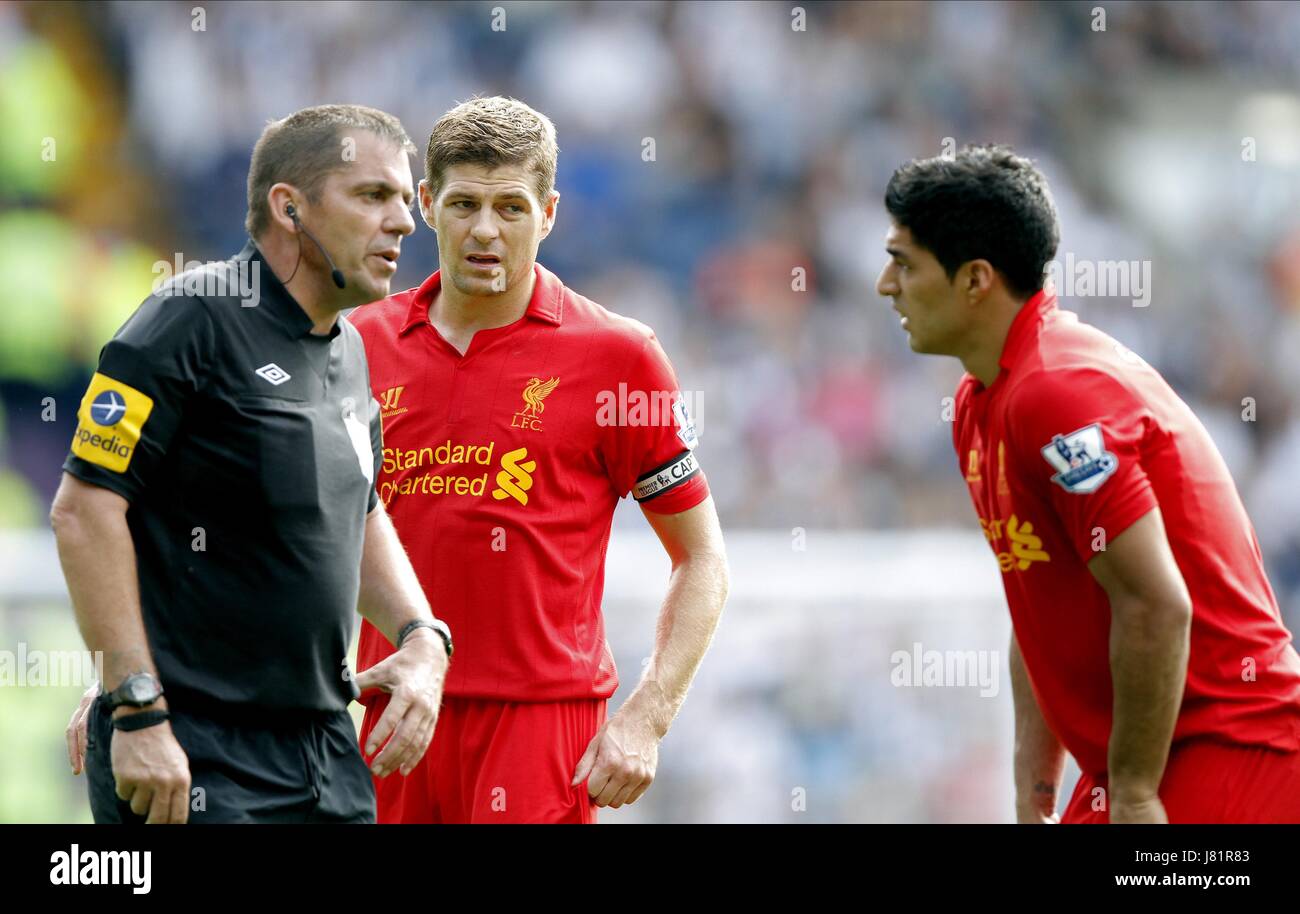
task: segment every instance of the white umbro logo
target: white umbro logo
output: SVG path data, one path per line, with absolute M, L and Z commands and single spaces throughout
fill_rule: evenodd
M 291 376 L 277 365 L 274 363 L 269 363 L 255 371 L 256 374 L 273 385 L 277 386 L 289 380 Z

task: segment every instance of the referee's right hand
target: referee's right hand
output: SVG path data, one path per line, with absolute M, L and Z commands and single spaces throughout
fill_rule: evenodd
M 115 779 L 117 796 L 128 803 L 135 814 L 148 817 L 146 824 L 185 824 L 188 818 L 191 779 L 187 756 L 175 737 L 168 721 L 134 731 L 113 730 L 111 742 L 111 766 Z

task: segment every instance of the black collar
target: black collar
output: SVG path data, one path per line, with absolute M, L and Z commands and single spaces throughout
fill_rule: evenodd
M 276 276 L 261 254 L 254 241 L 250 239 L 233 260 L 238 261 L 247 261 L 254 264 L 253 268 L 259 271 L 260 306 L 266 307 L 290 338 L 296 339 L 310 336 L 315 324 Z M 342 331 L 337 319 L 328 336 L 315 336 L 316 339 L 332 339 Z

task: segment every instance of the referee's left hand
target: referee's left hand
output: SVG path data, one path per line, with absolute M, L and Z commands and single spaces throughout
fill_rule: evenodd
M 401 649 L 356 676 L 355 683 L 359 689 L 376 688 L 393 696 L 372 732 L 365 748 L 365 755 L 372 756 L 381 746 L 384 750 L 371 760 L 371 770 L 376 776 L 385 777 L 398 769 L 405 776 L 418 764 L 431 742 L 440 707 L 448 660 L 444 643 L 438 635 L 427 629 L 418 629 L 407 637 Z
M 660 738 L 650 723 L 636 715 L 623 715 L 620 709 L 595 735 L 578 764 L 571 785 L 575 787 L 588 779 L 587 791 L 597 806 L 614 808 L 633 803 L 649 788 L 655 776 Z

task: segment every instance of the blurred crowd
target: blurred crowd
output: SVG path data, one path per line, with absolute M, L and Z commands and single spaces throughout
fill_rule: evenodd
M 1300 612 L 1300 498 L 1288 462 L 1300 435 L 1292 345 L 1300 332 L 1300 215 L 1285 204 L 1241 212 L 1250 201 L 1295 195 L 1300 128 L 1273 133 L 1246 171 L 1233 118 L 1206 119 L 1203 99 L 1222 89 L 1244 109 L 1250 87 L 1295 86 L 1300 73 L 1300 6 L 1284 3 L 1108 4 L 1101 22 L 1092 3 L 776 3 L 280 4 L 0 4 L 0 188 L 0 258 L 8 291 L 0 366 L 4 421 L 3 514 L 8 524 L 39 524 L 54 487 L 74 408 L 100 346 L 148 291 L 156 261 L 221 259 L 241 247 L 248 154 L 264 123 L 308 104 L 354 100 L 398 113 L 420 146 L 439 114 L 473 93 L 516 95 L 550 115 L 560 133 L 560 221 L 539 256 L 573 288 L 655 326 L 695 402 L 713 488 L 728 526 L 885 528 L 970 523 L 940 406 L 960 372 L 953 361 L 914 357 L 874 287 L 886 222 L 879 198 L 893 167 L 965 142 L 1003 141 L 1036 158 L 1051 179 L 1064 226 L 1062 255 L 1153 262 L 1152 304 L 1142 311 L 1112 298 L 1064 300 L 1153 362 L 1211 425 L 1255 516 L 1278 583 Z M 1123 189 L 1168 179 L 1168 152 L 1131 143 L 1116 155 L 1113 125 L 1135 120 L 1168 80 L 1206 87 L 1186 104 L 1180 151 L 1207 160 L 1205 180 L 1175 190 L 1201 228 L 1168 232 Z M 408 243 L 394 289 L 415 285 L 437 265 L 434 238 L 423 225 Z M 1212 188 L 1229 180 L 1249 184 L 1222 210 Z M 1253 422 L 1240 419 L 1243 397 L 1257 404 Z M 52 423 L 41 406 L 47 396 L 61 409 Z
M 897 165 L 969 142 L 1001 141 L 1036 159 L 1051 182 L 1063 225 L 1061 257 L 1150 263 L 1150 305 L 1135 308 L 1130 296 L 1063 296 L 1062 304 L 1116 336 L 1158 368 L 1209 426 L 1240 486 L 1293 632 L 1300 623 L 1300 495 L 1291 460 L 1300 442 L 1300 98 L 1300 3 L 767 3 L 186 3 L 0 4 L 0 281 L 7 285 L 0 334 L 0 526 L 41 527 L 97 351 L 149 291 L 157 261 L 222 259 L 242 247 L 248 157 L 265 122 L 311 104 L 354 101 L 397 113 L 421 150 L 435 119 L 456 102 L 477 94 L 512 94 L 549 115 L 559 131 L 559 219 L 538 258 L 575 290 L 655 328 L 694 401 L 704 464 L 725 528 L 975 528 L 942 410 L 961 372 L 954 360 L 914 356 L 874 283 L 884 259 L 883 187 Z M 421 224 L 405 245 L 394 290 L 416 285 L 437 266 L 434 235 Z

